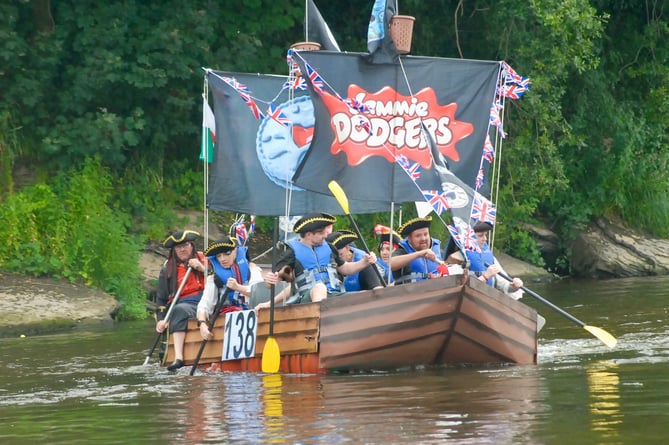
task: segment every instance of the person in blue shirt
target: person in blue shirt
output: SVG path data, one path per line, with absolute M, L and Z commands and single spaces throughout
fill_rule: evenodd
M 494 256 L 487 241 L 489 232 L 494 228 L 489 222 L 479 221 L 472 226 L 480 252 L 468 250 L 466 252 L 470 273 L 474 275 L 480 280 L 500 290 L 511 297 L 517 300 L 521 298 L 523 294 L 522 288 L 524 284 L 522 280 L 516 277 L 509 281 L 497 274 L 500 272 L 505 272 L 500 263 Z M 449 256 L 449 261 L 462 261 L 462 254 L 459 250 Z
M 341 258 L 337 250 L 331 244 L 326 242 L 326 229 L 334 224 L 337 218 L 326 213 L 310 213 L 299 219 L 293 227 L 293 231 L 299 234 L 299 238 L 291 240 L 286 243 L 286 252 L 276 264 L 276 272 L 267 273 L 264 278 L 267 285 L 275 285 L 281 280 L 287 281 L 292 280 L 296 296 L 295 303 L 318 302 L 328 297 L 340 294 L 344 291 L 343 284 L 339 278 L 339 274 L 346 276 L 359 272 L 367 266 L 376 262 L 376 256 L 372 253 L 365 253 L 363 258 L 354 262 L 348 262 Z M 285 290 L 275 297 L 275 303 L 279 303 L 288 297 L 291 292 Z M 269 307 L 270 301 L 255 306 L 258 308 Z
M 442 275 L 440 267 L 443 263 L 439 240 L 431 237 L 429 229 L 431 224 L 432 218 L 428 216 L 421 218 L 413 218 L 404 223 L 399 229 L 400 236 L 404 238 L 400 241 L 398 249 L 393 252 L 390 266 L 393 272 L 396 285 L 420 281 Z
M 393 252 L 399 248 L 399 244 L 402 240 L 399 235 L 393 231 L 391 235 L 389 227 L 387 231 L 380 233 L 380 241 L 378 247 L 379 256 L 377 259 L 377 266 L 385 280 L 390 282 L 388 283 L 392 285 L 394 281 L 393 273 L 389 273 L 392 251 Z
M 332 244 L 337 250 L 342 259 L 349 262 L 354 262 L 363 259 L 365 255 L 364 251 L 356 247 L 354 243 L 358 238 L 357 234 L 351 231 L 342 229 L 331 233 L 326 239 L 328 243 Z M 351 292 L 363 290 L 369 290 L 384 287 L 373 268 L 376 265 L 368 265 L 359 272 L 341 277 L 343 281 L 346 292 Z
M 205 253 L 213 269 L 213 274 L 208 276 L 202 298 L 198 304 L 197 309 L 198 326 L 203 339 L 209 340 L 212 336 L 207 323 L 213 314 L 221 291 L 228 288 L 226 300 L 222 303 L 220 313 L 243 310 L 248 309 L 248 304 L 251 294 L 251 289 L 254 283 L 262 282 L 262 272 L 259 266 L 249 260 L 247 247 L 238 245 L 236 237 L 226 236 L 213 242 L 207 249 Z

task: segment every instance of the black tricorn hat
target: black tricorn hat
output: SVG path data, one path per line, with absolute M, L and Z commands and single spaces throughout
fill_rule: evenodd
M 215 241 L 210 245 L 207 248 L 204 252 L 205 256 L 215 256 L 220 253 L 227 253 L 231 251 L 238 246 L 237 239 L 230 236 L 226 236 L 222 238 Z
M 431 224 L 432 218 L 431 216 L 420 218 L 414 218 L 404 223 L 398 230 L 402 237 L 406 237 L 415 230 L 428 227 L 429 228 Z
M 354 232 L 347 230 L 340 230 L 331 233 L 327 236 L 326 240 L 330 243 L 334 245 L 336 249 L 341 249 L 359 238 Z
M 491 231 L 493 228 L 492 224 L 488 222 L 484 221 L 477 221 L 473 227 L 473 231 L 476 233 L 485 232 Z
M 336 217 L 327 213 L 310 213 L 299 219 L 294 225 L 293 232 L 298 233 L 312 232 L 326 227 L 332 224 L 336 221 Z
M 200 235 L 198 232 L 191 230 L 184 230 L 175 232 L 165 239 L 162 245 L 167 248 L 172 248 L 180 244 L 193 241 L 200 237 Z
M 386 233 L 382 233 L 380 236 L 380 243 L 379 247 L 385 243 L 391 243 L 396 245 L 400 243 L 401 239 L 401 238 L 398 233 L 397 233 L 393 231 L 392 234 L 390 232 Z

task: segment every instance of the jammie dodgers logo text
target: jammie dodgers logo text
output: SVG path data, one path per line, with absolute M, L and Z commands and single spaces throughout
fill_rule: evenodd
M 457 104 L 453 103 L 442 106 L 438 104 L 433 88 L 424 88 L 413 97 L 400 95 L 393 88 L 385 87 L 375 93 L 369 93 L 356 85 L 350 85 L 347 97 L 354 99 L 368 107 L 370 112 L 360 113 L 349 107 L 338 98 L 327 93 L 321 95 L 331 115 L 331 125 L 335 135 L 331 148 L 333 154 L 345 151 L 349 165 L 358 165 L 371 156 L 382 156 L 390 162 L 395 162 L 395 156 L 403 155 L 425 168 L 430 168 L 431 158 L 428 145 L 421 131 L 422 121 L 443 155 L 455 161 L 459 161 L 459 155 L 456 149 L 456 143 L 472 134 L 474 130 L 473 124 L 455 120 Z

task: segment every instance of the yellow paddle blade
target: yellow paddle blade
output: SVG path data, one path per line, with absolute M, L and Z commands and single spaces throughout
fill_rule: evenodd
M 342 208 L 345 214 L 349 215 L 349 206 L 347 197 L 344 191 L 341 187 L 336 181 L 333 180 L 329 182 L 328 187 L 335 197 Z
M 262 357 L 261 366 L 262 372 L 267 373 L 274 373 L 278 372 L 280 365 L 280 350 L 277 342 L 274 337 L 268 337 L 264 346 Z
M 586 330 L 596 337 L 606 345 L 611 348 L 615 347 L 617 343 L 617 339 L 610 334 L 606 331 L 598 327 L 586 325 L 583 325 L 584 329 Z

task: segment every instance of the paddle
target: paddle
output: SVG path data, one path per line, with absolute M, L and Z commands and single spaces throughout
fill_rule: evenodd
M 262 372 L 269 373 L 275 373 L 279 370 L 280 364 L 280 350 L 277 342 L 273 335 L 274 321 L 274 312 L 275 304 L 274 300 L 275 296 L 275 285 L 271 285 L 270 292 L 270 315 L 269 334 L 266 340 L 263 350 L 261 364 Z M 272 261 L 272 272 L 275 272 L 276 264 L 276 252 L 278 241 L 278 220 L 276 217 L 274 223 L 273 238 Z
M 169 308 L 164 320 L 168 322 L 172 312 L 181 293 L 192 270 L 189 266 L 176 293 Z M 143 365 L 147 365 L 162 335 L 162 332 L 157 334 L 152 346 L 149 351 L 143 364 Z
M 370 251 L 354 219 L 349 210 L 349 205 L 347 197 L 344 191 L 336 181 L 332 180 L 327 184 L 330 190 L 347 216 L 348 216 L 356 234 L 361 241 L 364 251 L 369 254 Z M 386 286 L 386 282 L 377 267 L 372 267 L 384 287 Z
M 210 332 L 211 332 L 219 315 L 223 305 L 227 299 L 230 288 L 225 287 L 225 291 L 219 297 L 212 316 L 207 325 Z M 190 375 L 193 376 L 196 369 L 208 339 L 203 339 L 202 343 L 190 371 Z M 217 288 L 224 287 L 224 285 L 220 279 L 216 274 L 213 279 L 216 283 Z
M 539 301 L 548 306 L 578 325 L 583 328 L 601 341 L 607 346 L 611 348 L 615 347 L 618 340 L 606 331 L 598 327 L 587 325 L 583 322 L 556 305 L 527 288 L 523 286 L 521 289 Z M 509 276 L 502 272 L 498 272 L 498 274 L 507 280 L 512 282 L 512 280 Z M 486 264 L 487 268 L 490 264 Z

